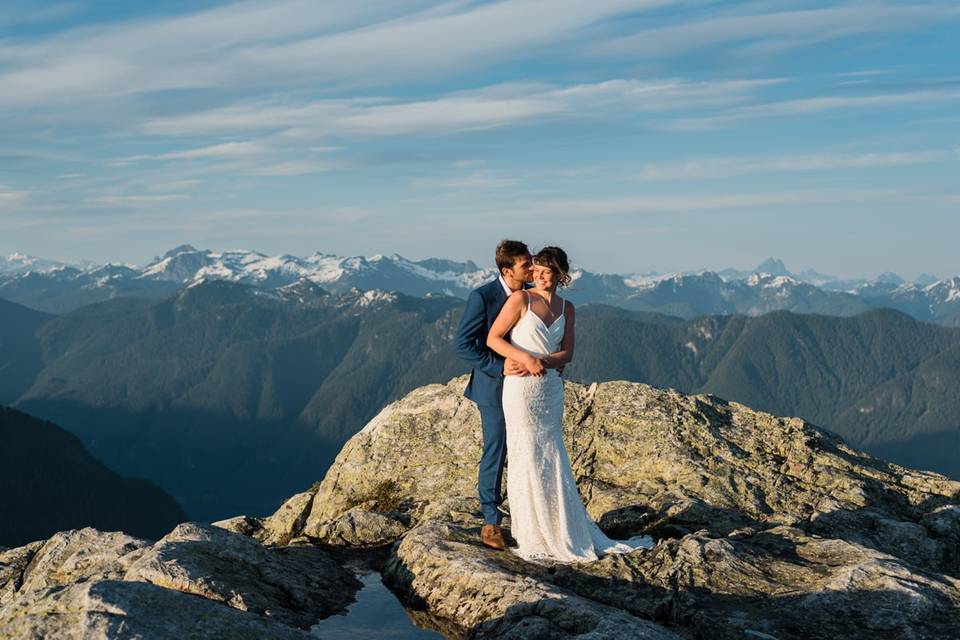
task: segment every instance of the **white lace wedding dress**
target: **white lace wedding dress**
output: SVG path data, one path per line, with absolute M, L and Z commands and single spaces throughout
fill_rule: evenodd
M 591 561 L 606 553 L 624 553 L 651 546 L 652 540 L 645 536 L 623 541 L 612 540 L 604 534 L 588 515 L 579 494 L 562 436 L 563 382 L 556 370 L 550 368 L 544 377 L 506 376 L 503 387 L 503 409 L 506 421 L 507 451 L 507 492 L 511 522 L 511 533 L 519 545 L 513 552 L 527 560 L 551 560 L 561 562 Z M 549 326 L 529 308 L 529 294 L 527 311 L 512 329 L 510 340 L 513 345 L 534 355 L 544 356 L 559 350 L 565 328 L 565 318 L 563 313 Z

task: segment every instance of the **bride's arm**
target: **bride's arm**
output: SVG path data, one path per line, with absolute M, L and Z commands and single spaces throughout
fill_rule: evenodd
M 543 359 L 543 366 L 547 368 L 562 368 L 573 360 L 575 337 L 575 312 L 574 305 L 567 301 L 565 305 L 564 314 L 565 318 L 564 335 L 561 341 L 560 350 L 551 354 Z
M 543 370 L 539 359 L 509 343 L 504 337 L 518 321 L 525 306 L 524 291 L 516 291 L 510 296 L 494 322 L 488 334 L 486 343 L 488 347 L 505 358 L 516 360 L 526 367 L 528 371 L 536 375 Z

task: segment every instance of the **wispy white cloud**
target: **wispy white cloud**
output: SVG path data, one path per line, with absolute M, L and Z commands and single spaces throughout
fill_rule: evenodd
M 832 77 L 849 78 L 860 78 L 873 77 L 892 74 L 894 70 L 890 69 L 867 69 L 863 70 L 842 72 L 833 73 Z
M 310 0 L 279 0 L 270 3 L 240 2 L 184 16 L 140 20 L 77 29 L 33 42 L 10 42 L 0 45 L 0 86 L 4 86 L 0 104 L 24 106 L 63 101 L 95 101 L 160 90 L 214 88 L 243 91 L 319 82 L 355 86 L 423 79 L 429 70 L 430 81 L 462 70 L 488 67 L 509 59 L 536 53 L 535 47 L 567 38 L 588 26 L 621 13 L 659 7 L 678 0 L 506 0 L 490 4 L 451 2 L 436 6 L 422 0 L 317 3 Z
M 330 79 L 347 79 L 359 73 L 364 79 L 392 77 L 421 79 L 428 68 L 430 75 L 446 74 L 462 68 L 476 69 L 530 53 L 531 48 L 566 38 L 584 28 L 619 14 L 652 9 L 672 4 L 677 4 L 677 0 L 594 0 L 588 3 L 577 0 L 505 0 L 500 2 L 478 4 L 454 3 L 442 5 L 433 11 L 375 24 L 363 29 L 253 50 L 251 59 L 272 66 L 316 74 L 318 65 Z M 321 61 L 337 61 L 329 65 Z
M 443 190 L 448 189 L 498 189 L 515 186 L 520 182 L 519 178 L 498 173 L 484 172 L 475 172 L 464 175 L 445 177 L 423 177 L 412 179 L 411 184 L 414 188 Z
M 0 61 L 14 69 L 1 76 L 4 86 L 12 79 L 25 94 L 17 96 L 3 94 L 5 101 L 26 104 L 36 99 L 60 97 L 84 100 L 162 89 L 221 85 L 232 77 L 239 83 L 244 70 L 238 66 L 246 46 L 283 42 L 309 35 L 352 29 L 372 21 L 387 19 L 427 6 L 423 0 L 376 1 L 359 3 L 340 0 L 319 4 L 310 0 L 278 0 L 267 5 L 255 1 L 235 2 L 212 9 L 170 17 L 156 17 L 80 27 L 31 41 L 9 41 L 0 46 Z M 77 77 L 73 71 L 109 69 L 114 72 Z M 71 82 L 62 92 L 52 85 L 41 91 L 50 80 Z M 251 72 L 248 82 L 257 79 Z
M 304 160 L 291 160 L 264 164 L 260 163 L 240 169 L 241 174 L 270 177 L 284 177 L 306 175 L 340 170 L 350 167 L 349 163 L 341 161 Z
M 923 90 L 908 92 L 850 96 L 821 96 L 791 100 L 775 101 L 734 108 L 711 115 L 674 119 L 662 122 L 659 126 L 666 130 L 685 131 L 699 131 L 718 128 L 746 120 L 808 116 L 840 111 L 868 112 L 873 110 L 915 104 L 949 102 L 960 100 L 960 90 Z
M 751 100 L 756 92 L 785 81 L 773 79 L 708 81 L 698 82 L 681 79 L 652 80 L 648 81 L 621 79 L 564 86 L 536 83 L 507 83 L 447 94 L 434 99 L 401 101 L 389 98 L 329 99 L 296 104 L 258 101 L 174 117 L 154 119 L 141 125 L 143 132 L 166 135 L 222 134 L 281 130 L 279 137 L 288 139 L 360 136 L 405 135 L 427 133 L 448 133 L 488 129 L 559 117 L 602 117 L 611 113 L 649 113 L 684 112 L 692 109 L 728 106 Z
M 609 39 L 591 46 L 593 52 L 605 54 L 629 54 L 653 57 L 670 56 L 721 45 L 735 45 L 744 47 L 744 52 L 752 53 L 780 51 L 836 39 L 872 33 L 908 30 L 925 24 L 960 19 L 960 12 L 954 3 L 897 4 L 885 2 L 845 3 L 839 6 L 810 9 L 796 9 L 750 13 L 750 3 L 733 15 L 720 16 L 681 24 L 642 30 L 627 36 Z
M 266 148 L 261 142 L 253 141 L 237 141 L 235 142 L 228 142 L 190 149 L 153 155 L 139 155 L 123 159 L 120 161 L 153 160 L 164 160 L 235 157 L 260 154 L 264 152 Z
M 123 165 L 145 161 L 155 161 L 221 158 L 234 158 L 261 154 L 265 152 L 266 146 L 260 142 L 254 141 L 235 141 L 158 154 L 143 154 L 125 157 L 110 161 L 115 165 Z
M 145 194 L 105 195 L 93 197 L 88 200 L 88 204 L 116 207 L 150 207 L 155 205 L 186 200 L 190 199 L 190 194 L 175 193 L 177 194 Z
M 187 190 L 191 190 L 205 183 L 198 179 L 182 179 L 180 180 L 153 182 L 145 186 L 151 192 L 163 193 L 166 192 L 181 192 Z
M 817 154 L 778 156 L 725 157 L 694 159 L 678 162 L 644 164 L 635 176 L 641 181 L 695 180 L 776 172 L 804 172 L 902 166 L 923 164 L 960 159 L 960 155 L 955 151 L 928 150 L 920 151 L 854 154 Z
M 22 190 L 13 189 L 0 184 L 0 210 L 9 208 L 13 208 L 23 203 L 29 197 L 29 192 Z
M 179 161 L 206 161 L 199 165 L 189 164 L 190 170 L 193 174 L 229 173 L 254 176 L 296 176 L 331 171 L 348 167 L 350 163 L 344 160 L 315 159 L 315 156 L 336 151 L 340 147 L 303 144 L 291 146 L 289 140 L 268 137 L 261 140 L 251 141 L 232 141 L 165 153 L 130 156 L 111 161 L 110 165 L 123 166 L 150 161 L 166 161 L 175 164 Z M 169 185 L 194 185 L 199 182 L 195 179 L 185 178 L 168 182 Z M 158 190 L 147 184 L 147 188 L 153 191 Z
M 775 211 L 788 207 L 831 205 L 843 206 L 907 204 L 944 205 L 951 206 L 960 204 L 960 193 L 925 193 L 896 189 L 854 190 L 825 190 L 779 191 L 748 193 L 719 193 L 696 195 L 679 195 L 673 194 L 608 198 L 600 197 L 588 199 L 545 200 L 536 202 L 518 203 L 515 210 L 526 215 L 560 215 L 570 217 L 587 217 L 605 215 L 620 215 L 748 210 L 760 208 Z

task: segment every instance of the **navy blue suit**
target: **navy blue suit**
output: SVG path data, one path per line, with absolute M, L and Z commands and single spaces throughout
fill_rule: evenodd
M 454 340 L 454 349 L 460 357 L 472 366 L 471 376 L 465 392 L 466 397 L 474 401 L 480 411 L 483 434 L 483 448 L 478 477 L 478 492 L 485 524 L 500 524 L 503 515 L 498 508 L 502 501 L 501 487 L 504 464 L 506 459 L 506 436 L 502 400 L 504 358 L 486 346 L 487 335 L 508 297 L 499 278 L 474 290 L 469 295 L 461 322 Z

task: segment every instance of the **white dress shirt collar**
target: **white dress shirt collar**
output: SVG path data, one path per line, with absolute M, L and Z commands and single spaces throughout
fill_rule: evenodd
M 509 298 L 513 291 L 507 284 L 501 274 L 499 277 L 499 281 L 505 292 L 508 298 Z

